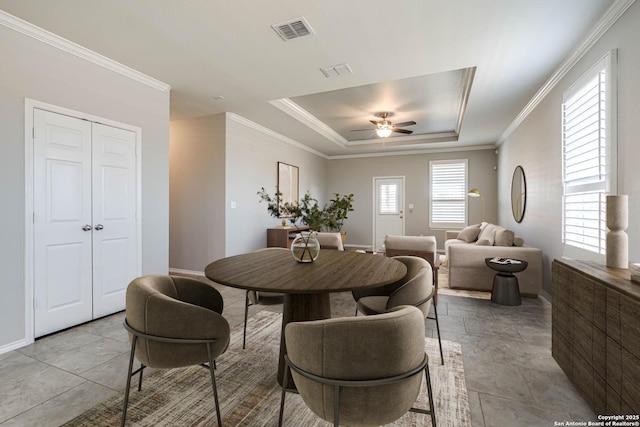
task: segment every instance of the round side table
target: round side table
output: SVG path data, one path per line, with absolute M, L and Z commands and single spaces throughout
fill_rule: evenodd
M 502 262 L 495 261 L 495 258 L 485 258 L 485 262 L 488 267 L 496 272 L 493 283 L 491 300 L 498 304 L 514 306 L 521 305 L 521 298 L 519 288 L 518 279 L 513 273 L 524 271 L 528 265 L 526 261 L 509 258 L 501 258 Z

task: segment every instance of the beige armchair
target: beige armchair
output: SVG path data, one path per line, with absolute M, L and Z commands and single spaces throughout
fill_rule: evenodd
M 378 292 L 360 296 L 357 300 L 357 311 L 366 315 L 376 315 L 384 313 L 396 307 L 404 305 L 411 305 L 420 309 L 425 319 L 435 320 L 441 359 L 441 363 L 444 364 L 443 354 L 436 305 L 432 301 L 435 291 L 432 280 L 431 265 L 421 257 L 407 256 L 396 256 L 395 259 L 405 264 L 407 268 L 407 275 L 400 281 L 401 285 L 387 288 L 377 288 Z M 432 306 L 434 311 L 434 317 L 429 316 Z
M 341 234 L 336 232 L 315 232 L 315 235 L 320 244 L 321 249 L 331 249 L 343 251 L 344 249 Z
M 428 261 L 432 268 L 433 276 L 433 282 L 435 287 L 434 304 L 437 304 L 438 278 L 438 272 L 440 261 L 437 251 L 437 242 L 435 236 L 414 236 L 392 235 L 386 235 L 384 241 L 385 251 L 385 255 L 389 257 L 402 256 L 418 256 Z
M 288 367 L 283 384 L 287 384 L 289 372 L 292 376 L 298 392 L 307 406 L 319 417 L 338 425 L 376 426 L 393 422 L 409 411 L 430 414 L 432 426 L 437 426 L 427 356 L 424 350 L 424 321 L 422 313 L 415 307 L 406 306 L 378 316 L 343 318 L 289 323 L 285 329 L 287 352 L 285 358 Z M 430 409 L 412 409 L 420 390 L 423 370 L 425 374 Z M 284 385 L 282 390 L 279 425 L 282 425 L 285 403 L 286 389 Z
M 213 287 L 205 283 L 194 279 L 173 276 L 153 275 L 137 278 L 129 284 L 126 294 L 126 317 L 123 323 L 130 336 L 131 348 L 121 425 L 125 425 L 132 376 L 139 373 L 138 391 L 141 391 L 143 370 L 147 367 L 166 369 L 196 365 L 202 365 L 209 369 L 212 385 L 218 425 L 222 427 L 214 369 L 214 360 L 228 348 L 230 333 L 229 323 L 222 317 L 223 299 L 219 292 Z M 132 373 L 134 357 L 141 361 L 141 367 Z

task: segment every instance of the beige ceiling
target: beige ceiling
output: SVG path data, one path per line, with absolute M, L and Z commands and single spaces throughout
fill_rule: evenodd
M 328 157 L 395 150 L 492 146 L 541 86 L 584 39 L 615 0 L 401 0 L 393 2 L 377 0 L 252 0 L 0 0 L 0 9 L 170 85 L 172 120 L 228 112 L 234 113 L 299 142 Z M 350 130 L 366 128 L 376 112 L 393 111 L 392 122 L 415 120 L 414 135 L 386 139 L 384 146 L 377 137 L 370 141 L 364 131 L 355 137 Z M 304 16 L 314 30 L 314 35 L 283 42 L 270 25 Z M 464 116 L 452 112 L 465 96 L 455 87 L 456 70 L 475 69 Z M 454 120 L 459 131 L 457 141 L 434 142 L 427 137 L 434 132 L 451 128 Z M 327 78 L 319 68 L 347 62 L 354 74 Z
M 355 141 L 366 141 L 378 138 L 374 132 L 375 126 L 369 120 L 381 121 L 379 114 L 386 113 L 391 123 L 416 122 L 415 125 L 406 126 L 402 128 L 412 132 L 413 137 L 457 141 L 475 69 L 471 68 L 444 72 L 404 79 L 383 82 L 291 98 L 290 100 L 338 133 L 345 140 L 345 144 Z M 380 144 L 380 140 L 368 141 L 374 144 Z M 410 141 L 419 139 L 410 139 L 405 136 L 403 140 Z M 402 137 L 399 133 L 392 137 Z

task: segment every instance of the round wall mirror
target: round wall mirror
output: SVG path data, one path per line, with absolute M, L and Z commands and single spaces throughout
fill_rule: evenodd
M 516 222 L 520 223 L 524 216 L 526 205 L 526 180 L 523 168 L 520 165 L 515 168 L 512 180 L 511 195 L 512 212 Z

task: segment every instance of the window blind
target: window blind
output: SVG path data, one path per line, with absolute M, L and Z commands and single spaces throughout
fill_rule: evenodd
M 606 254 L 606 193 L 609 187 L 610 171 L 609 147 L 607 123 L 608 119 L 607 68 L 604 59 L 564 94 L 562 108 L 563 170 L 563 240 L 565 244 L 599 254 Z
M 381 184 L 379 191 L 380 191 L 379 198 L 379 214 L 399 214 L 398 197 L 398 184 Z
M 467 160 L 439 161 L 430 161 L 430 187 L 431 191 L 430 210 L 430 228 L 460 228 L 466 226 L 467 210 L 467 197 L 466 193 L 467 173 Z

